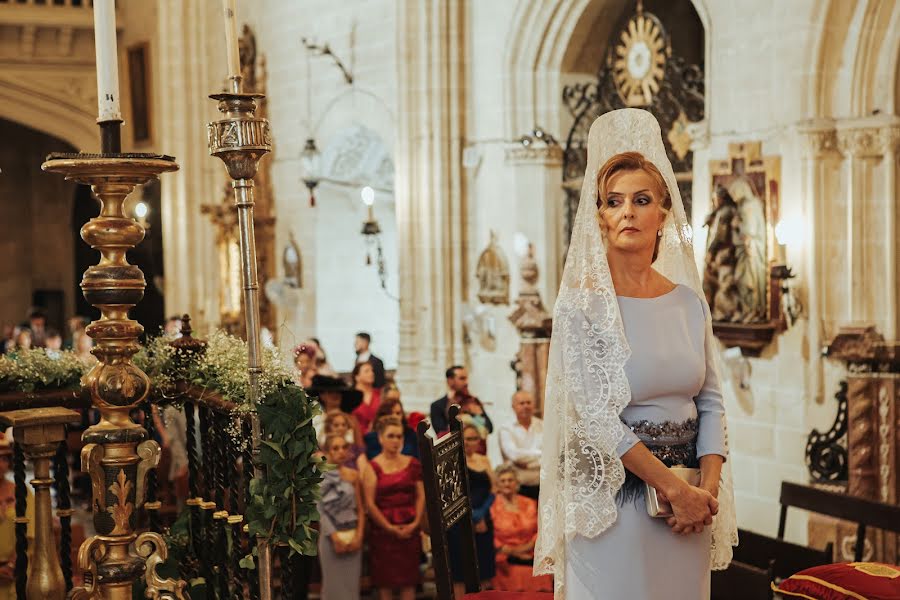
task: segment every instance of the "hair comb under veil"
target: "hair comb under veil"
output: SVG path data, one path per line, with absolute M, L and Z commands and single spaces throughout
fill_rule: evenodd
M 624 482 L 624 469 L 616 449 L 624 434 L 619 415 L 630 400 L 630 387 L 623 368 L 630 355 L 609 269 L 596 206 L 598 169 L 613 155 L 636 150 L 657 167 L 665 179 L 673 205 L 666 218 L 655 269 L 670 280 L 690 287 L 703 301 L 707 316 L 707 350 L 716 356 L 715 364 L 720 365 L 719 348 L 712 335 L 711 322 L 693 254 L 690 228 L 670 161 L 663 144 L 659 125 L 652 113 L 637 109 L 623 109 L 606 113 L 595 120 L 589 132 L 586 170 L 560 288 L 555 306 L 545 397 L 538 536 L 535 549 L 535 574 L 554 574 L 558 597 L 564 597 L 566 542 L 578 534 L 591 539 L 609 528 L 617 518 L 616 494 Z M 729 564 L 737 536 L 729 462 L 724 462 L 719 493 L 719 511 L 712 526 L 712 569 L 724 569 Z

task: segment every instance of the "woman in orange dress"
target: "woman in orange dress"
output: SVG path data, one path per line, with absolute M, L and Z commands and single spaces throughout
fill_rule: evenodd
M 532 576 L 532 571 L 538 520 L 536 500 L 518 494 L 519 484 L 515 471 L 512 466 L 507 464 L 498 468 L 496 472 L 498 494 L 491 508 L 491 515 L 494 526 L 494 537 L 496 572 L 492 582 L 495 590 L 510 591 L 553 592 L 553 580 L 551 575 Z

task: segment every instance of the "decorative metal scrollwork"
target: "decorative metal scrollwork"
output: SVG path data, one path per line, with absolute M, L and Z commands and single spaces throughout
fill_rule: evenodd
M 69 596 L 70 600 L 98 600 L 102 598 L 102 592 L 99 579 L 97 566 L 106 556 L 108 547 L 99 537 L 93 536 L 87 540 L 80 546 L 77 559 L 77 569 L 83 572 L 83 585 L 73 588 Z
M 669 37 L 658 18 L 643 10 L 643 20 L 654 25 L 652 56 L 641 58 L 653 61 L 647 65 L 663 69 L 663 77 L 657 81 L 654 76 L 654 86 L 640 89 L 643 108 L 654 114 L 660 123 L 668 155 L 677 177 L 686 212 L 690 218 L 693 153 L 684 149 L 690 144 L 684 140 L 684 133 L 690 124 L 703 120 L 705 113 L 704 73 L 701 65 L 689 64 L 683 56 L 671 55 L 661 61 L 656 59 L 656 40 L 665 40 Z M 616 77 L 622 78 L 622 57 L 619 40 L 627 30 L 618 30 L 610 38 L 606 60 L 599 70 L 596 81 L 564 86 L 562 96 L 563 104 L 573 118 L 573 124 L 566 137 L 563 158 L 563 186 L 566 192 L 566 231 L 565 240 L 569 239 L 580 196 L 580 183 L 587 165 L 587 143 L 590 126 L 596 118 L 605 113 L 632 105 L 624 100 Z
M 809 434 L 806 449 L 806 464 L 814 481 L 827 482 L 846 481 L 848 477 L 848 456 L 846 447 L 840 443 L 846 439 L 848 421 L 848 381 L 840 381 L 839 390 L 834 396 L 838 404 L 838 408 L 835 420 L 830 430 L 821 434 L 816 428 Z
M 189 600 L 189 597 L 185 594 L 186 582 L 182 580 L 177 580 L 160 577 L 157 573 L 157 567 L 166 561 L 168 550 L 162 536 L 154 532 L 144 532 L 138 536 L 135 542 L 135 549 L 138 555 L 145 559 L 146 568 L 145 575 L 146 590 L 144 595 L 151 600 Z

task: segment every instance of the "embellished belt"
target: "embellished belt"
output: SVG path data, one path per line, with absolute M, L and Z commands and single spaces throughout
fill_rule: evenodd
M 680 465 L 695 468 L 699 466 L 696 445 L 699 426 L 698 419 L 694 418 L 681 422 L 666 421 L 661 423 L 644 420 L 627 425 L 653 454 L 668 467 Z M 626 479 L 617 497 L 619 505 L 629 500 L 639 500 L 643 498 L 644 482 L 637 476 L 626 469 Z
M 637 422 L 628 426 L 656 457 L 668 467 L 679 465 L 690 467 L 697 467 L 696 446 L 699 424 L 698 419 L 694 418 L 681 422 L 668 421 L 661 423 L 657 423 L 645 420 Z

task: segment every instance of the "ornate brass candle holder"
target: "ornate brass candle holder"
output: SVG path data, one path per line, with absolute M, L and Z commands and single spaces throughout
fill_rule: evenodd
M 259 377 L 261 372 L 260 339 L 260 320 L 256 248 L 255 244 L 253 179 L 257 172 L 260 159 L 271 150 L 271 141 L 268 121 L 255 116 L 256 101 L 264 95 L 240 93 L 241 77 L 231 77 L 232 93 L 213 94 L 209 97 L 218 101 L 218 108 L 223 114 L 223 118 L 208 125 L 209 153 L 222 159 L 232 180 L 237 211 L 240 237 L 242 283 L 248 345 L 249 403 L 255 407 L 259 398 Z M 271 548 L 265 539 L 258 539 L 259 576 L 261 600 L 269 600 L 271 596 Z M 252 442 L 255 477 L 262 477 L 262 469 L 257 458 L 261 435 L 258 417 L 254 413 L 251 417 Z
M 132 357 L 140 348 L 138 341 L 144 327 L 128 317 L 129 310 L 142 299 L 146 284 L 141 269 L 126 262 L 126 253 L 144 238 L 142 225 L 124 214 L 124 201 L 135 186 L 146 183 L 164 172 L 178 170 L 172 157 L 149 154 L 52 154 L 42 166 L 43 170 L 65 175 L 66 179 L 89 185 L 101 203 L 101 213 L 82 227 L 82 239 L 101 253 L 101 262 L 85 271 L 81 286 L 85 299 L 100 310 L 101 318 L 87 326 L 86 332 L 95 342 L 94 354 L 100 361 L 83 379 L 82 384 L 90 394 L 93 406 L 99 410 L 102 420 L 83 433 L 82 469 L 90 474 L 92 482 L 92 512 L 96 535 L 86 540 L 79 550 L 78 567 L 84 571 L 84 586 L 72 590 L 72 599 L 131 600 L 134 579 L 145 576 L 149 592 L 168 592 L 167 596 L 181 598 L 186 582 L 160 579 L 155 572 L 156 565 L 165 559 L 167 550 L 161 536 L 151 532 L 135 534 L 135 518 L 144 501 L 147 473 L 159 463 L 159 445 L 149 438 L 147 431 L 130 418 L 129 411 L 147 398 L 150 386 L 148 376 L 132 363 Z M 134 542 L 137 555 L 129 551 Z

